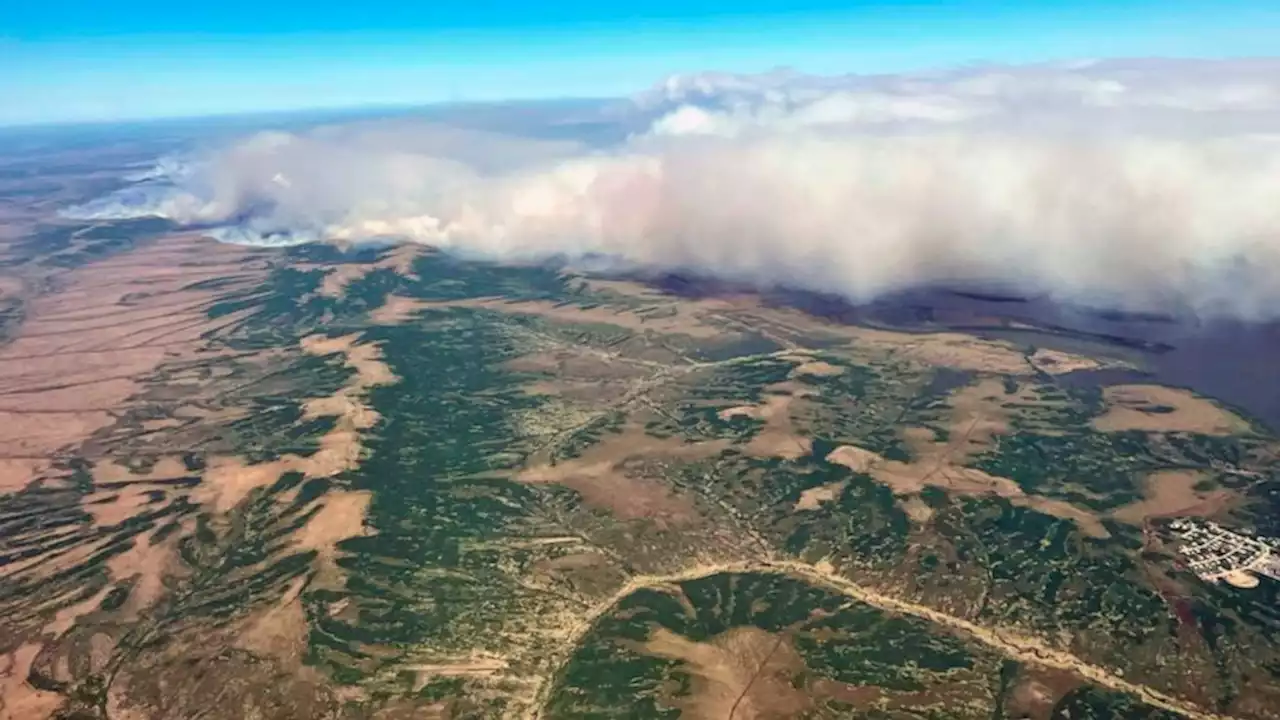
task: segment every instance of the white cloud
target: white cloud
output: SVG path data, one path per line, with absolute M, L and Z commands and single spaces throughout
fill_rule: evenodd
M 82 214 L 158 213 L 189 223 L 224 223 L 223 239 L 277 243 L 329 238 L 402 237 L 497 259 L 597 255 L 663 268 L 690 268 L 766 283 L 787 283 L 862 299 L 913 284 L 965 280 L 1000 282 L 1073 299 L 1253 315 L 1280 315 L 1280 61 L 1167 61 L 1141 60 L 971 69 L 916 75 L 818 78 L 782 71 L 760 76 L 708 74 L 672 78 L 634 99 L 632 115 L 651 119 L 650 129 L 609 150 L 402 121 L 335 127 L 298 135 L 262 134 L 196 161 L 168 187 L 151 183 L 76 211 Z

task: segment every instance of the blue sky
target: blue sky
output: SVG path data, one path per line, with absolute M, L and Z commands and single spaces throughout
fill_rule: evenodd
M 455 100 L 618 95 L 636 91 L 673 72 L 703 70 L 759 71 L 782 65 L 817 73 L 885 72 L 978 62 L 1017 62 L 1094 57 L 1135 56 L 1233 57 L 1274 54 L 1280 45 L 1280 3 L 1273 0 L 908 0 L 896 2 L 829 2 L 825 0 L 645 0 L 641 2 L 492 0 L 461 2 L 386 0 L 196 0 L 11 0 L 0 15 L 0 124 L 126 119 L 380 104 L 399 105 Z

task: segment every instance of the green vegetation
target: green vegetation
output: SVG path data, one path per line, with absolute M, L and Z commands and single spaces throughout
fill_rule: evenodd
M 1028 432 L 1018 432 L 1002 439 L 999 448 L 976 460 L 974 466 L 995 475 L 1015 480 L 1026 492 L 1060 498 L 1090 509 L 1104 512 L 1140 500 L 1142 496 L 1139 480 L 1143 474 L 1159 468 L 1161 464 L 1151 456 L 1144 434 L 1139 432 L 1105 433 L 1083 430 L 1067 435 L 1050 435 Z
M 891 614 L 783 575 L 723 573 L 629 594 L 594 624 L 560 673 L 547 712 L 553 718 L 676 717 L 695 707 L 698 717 L 716 717 L 734 707 L 771 708 L 777 717 L 834 718 L 848 717 L 957 718 L 1011 717 L 1020 684 L 1036 681 L 1036 670 L 1005 661 L 989 649 L 966 641 L 918 619 Z M 1177 715 L 1155 711 L 1130 697 L 1085 686 L 1062 699 L 1053 717 L 1078 718 L 1077 712 L 1113 713 L 1088 716 L 1102 718 L 1173 718 Z
M 1091 687 L 1085 687 L 1070 692 L 1055 705 L 1051 716 L 1052 720 L 1175 720 L 1181 716 L 1169 712 L 1145 706 L 1130 697 L 1104 691 Z
M 29 237 L 14 245 L 7 265 L 32 264 L 53 268 L 75 268 L 127 250 L 142 242 L 152 239 L 172 230 L 175 226 L 171 221 L 158 218 L 142 218 L 138 219 L 91 223 L 87 222 L 39 226 Z
M 148 435 L 143 423 L 165 417 L 146 405 L 122 418 L 112 445 L 138 474 L 178 448 L 184 475 L 155 482 L 146 508 L 110 527 L 95 526 L 81 504 L 88 493 L 128 489 L 93 485 L 84 463 L 67 462 L 66 482 L 0 497 L 0 564 L 93 541 L 94 553 L 34 583 L 23 578 L 0 591 L 9 636 L 31 638 L 58 610 L 101 592 L 100 606 L 66 641 L 87 647 L 95 631 L 115 639 L 110 663 L 59 689 L 85 708 L 102 704 L 113 673 L 143 668 L 159 679 L 181 677 L 185 652 L 213 676 L 291 674 L 269 653 L 238 641 L 250 620 L 300 597 L 296 660 L 318 670 L 306 716 L 335 717 L 339 684 L 352 718 L 400 702 L 457 717 L 513 717 L 546 700 L 552 717 L 675 717 L 713 696 L 716 681 L 743 702 L 774 702 L 750 694 L 754 682 L 787 708 L 779 717 L 1012 717 L 1045 670 L 1011 662 L 992 648 L 942 625 L 888 612 L 787 575 L 755 571 L 801 561 L 869 589 L 970 622 L 1032 636 L 1134 682 L 1182 694 L 1182 669 L 1215 679 L 1215 700 L 1228 712 L 1261 667 L 1280 667 L 1275 587 L 1252 594 L 1203 585 L 1176 570 L 1168 551 L 1109 513 L 1143 498 L 1142 477 L 1156 469 L 1255 468 L 1261 440 L 1172 433 L 1101 433 L 1088 423 L 1101 409 L 1099 396 L 1024 377 L 926 367 L 901 355 L 876 355 L 838 337 L 814 338 L 725 310 L 706 322 L 724 333 L 656 333 L 634 318 L 612 325 L 599 308 L 670 320 L 678 314 L 671 302 L 595 291 L 551 268 L 498 266 L 422 254 L 407 275 L 382 267 L 352 279 L 338 298 L 323 293 L 326 263 L 381 263 L 389 250 L 289 249 L 261 287 L 226 291 L 207 309 L 210 318 L 240 318 L 217 339 L 227 356 L 163 368 L 158 386 L 217 385 L 219 395 L 192 401 L 202 411 L 236 410 L 211 431 L 195 422 Z M 303 337 L 353 335 L 378 349 L 397 383 L 371 388 L 364 399 L 379 419 L 362 437 L 358 464 L 322 478 L 290 471 L 221 514 L 179 492 L 201 483 L 217 455 L 235 455 L 252 464 L 314 454 L 336 419 L 303 417 L 302 398 L 332 396 L 355 376 L 340 356 L 314 357 L 298 349 Z M 856 473 L 825 458 L 845 444 L 903 463 L 948 462 L 1012 480 L 1027 496 L 1014 499 L 933 482 L 895 489 L 874 469 Z M 146 616 L 124 619 L 139 581 L 115 581 L 105 565 L 145 534 L 174 541 L 176 571 Z M 316 499 L 367 491 L 363 528 L 322 552 L 299 545 L 300 530 L 320 513 Z M 1086 686 L 1051 700 L 1053 717 L 1168 718 L 1129 697 Z M 1217 472 L 1212 485 L 1274 503 L 1275 486 L 1242 473 Z M 392 295 L 424 302 L 407 323 L 374 325 L 368 315 Z M 1076 521 L 1042 511 L 1048 500 L 1065 501 L 1106 531 L 1086 535 Z M 802 344 L 830 368 L 800 375 L 783 342 Z M 959 393 L 980 380 L 994 386 L 997 399 L 960 407 Z M 635 578 L 704 575 L 696 579 L 620 592 Z M 988 435 L 973 434 L 966 413 L 999 415 Z M 228 650 L 201 654 L 192 642 L 206 633 Z M 177 717 L 196 701 L 185 695 L 160 703 Z M 53 658 L 43 658 L 37 672 L 55 685 Z M 41 608 L 23 602 L 37 592 L 59 599 Z M 524 303 L 518 312 L 487 301 L 493 297 Z M 1201 639 L 1209 650 L 1199 656 L 1184 649 Z
M 593 627 L 561 674 L 551 705 L 552 717 L 614 717 L 632 712 L 641 717 L 678 717 L 680 705 L 699 702 L 698 695 L 714 695 L 726 690 L 747 695 L 755 667 L 739 665 L 752 658 L 758 663 L 772 658 L 800 697 L 811 696 L 816 702 L 810 707 L 796 706 L 797 717 L 837 717 L 849 707 L 839 698 L 855 695 L 858 687 L 875 687 L 890 695 L 943 687 L 942 696 L 961 697 L 974 691 L 965 672 L 994 662 L 994 658 L 928 626 L 924 621 L 890 615 L 783 575 L 722 574 L 676 584 L 668 590 L 643 590 L 625 598 Z M 658 628 L 678 636 L 676 643 L 655 638 Z M 760 682 L 760 693 L 777 692 L 768 679 Z M 743 634 L 744 629 L 763 632 Z

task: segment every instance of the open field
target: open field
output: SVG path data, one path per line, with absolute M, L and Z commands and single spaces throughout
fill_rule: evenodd
M 108 427 L 137 400 L 143 382 L 164 363 L 176 358 L 193 358 L 207 350 L 203 337 L 237 321 L 235 317 L 211 319 L 203 311 L 216 295 L 199 284 L 213 279 L 233 288 L 262 279 L 261 273 L 253 270 L 244 251 L 193 237 L 179 237 L 164 245 L 113 257 L 92 266 L 59 274 L 57 291 L 32 297 L 26 304 L 23 324 L 0 350 L 0 422 L 7 430 L 0 439 L 0 453 L 8 464 L 0 486 L 17 490 L 37 477 L 42 465 Z
M 1194 432 L 1209 435 L 1231 435 L 1250 431 L 1247 423 L 1209 400 L 1182 389 L 1143 385 L 1122 385 L 1107 388 L 1104 395 L 1108 408 L 1106 413 L 1095 420 L 1094 425 L 1100 430 L 1111 432 L 1134 430 Z
M 339 250 L 321 245 L 252 253 L 176 235 L 140 242 L 59 272 L 60 282 L 34 294 L 23 284 L 23 320 L 0 354 L 0 412 L 54 415 L 5 434 L 1 623 L 6 712 L 36 717 L 109 708 L 111 717 L 479 718 L 617 716 L 641 707 L 653 717 L 847 717 L 855 711 L 984 718 L 1024 711 L 1033 716 L 1276 718 L 1280 692 L 1267 669 L 1280 660 L 1270 595 L 1199 586 L 1179 572 L 1169 548 L 1143 535 L 1153 517 L 1185 509 L 1229 522 L 1263 511 L 1275 441 L 1206 400 L 1179 390 L 1075 387 L 1059 378 L 1116 362 L 950 332 L 911 333 L 836 324 L 748 296 L 678 299 L 633 282 L 584 277 L 548 267 L 497 267 L 412 248 Z

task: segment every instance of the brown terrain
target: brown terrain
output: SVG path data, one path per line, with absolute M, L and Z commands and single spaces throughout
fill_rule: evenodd
M 719 418 L 727 420 L 736 417 L 747 417 L 763 421 L 764 426 L 750 441 L 745 448 L 748 453 L 760 457 L 778 457 L 786 459 L 795 459 L 807 455 L 811 449 L 811 443 L 809 439 L 799 434 L 793 424 L 796 401 L 805 397 L 811 391 L 804 386 L 789 381 L 771 385 L 765 388 L 767 395 L 763 401 L 756 405 L 731 407 L 719 412 Z
M 638 281 L 582 279 L 582 286 L 624 306 L 591 307 L 536 301 L 514 301 L 498 297 L 428 302 L 396 299 L 388 310 L 393 318 L 425 308 L 467 308 L 497 311 L 506 314 L 536 316 L 555 322 L 612 325 L 630 330 L 726 342 L 746 331 L 759 334 L 797 351 L 804 349 L 791 339 L 798 336 L 843 341 L 854 355 L 880 361 L 891 359 L 929 366 L 996 374 L 1024 376 L 1041 372 L 1060 373 L 1126 366 L 1118 360 L 1100 360 L 1065 351 L 1041 350 L 1029 355 L 1014 343 L 949 332 L 900 332 L 860 326 L 837 324 L 791 308 L 765 306 L 758 295 L 743 294 L 691 299 L 676 299 Z M 821 362 L 797 369 L 796 375 L 821 375 L 835 372 L 834 367 Z M 802 365 L 809 360 L 797 353 L 793 359 Z
M 677 458 L 686 460 L 713 456 L 726 447 L 726 442 L 686 444 L 678 440 L 659 440 L 637 429 L 608 437 L 593 446 L 579 458 L 560 462 L 535 464 L 521 471 L 516 477 L 518 481 L 532 484 L 553 483 L 575 490 L 587 505 L 605 510 L 624 520 L 644 518 L 652 520 L 662 527 L 674 527 L 695 522 L 699 516 L 692 499 L 674 490 L 657 478 L 645 478 L 643 468 L 633 468 L 627 462 L 632 459 Z
M 890 487 L 899 496 L 912 496 L 928 486 L 939 487 L 959 495 L 994 495 L 1005 498 L 1014 504 L 1033 508 L 1041 512 L 1075 522 L 1085 534 L 1095 537 L 1108 537 L 1109 533 L 1094 513 L 1064 501 L 1026 493 L 1016 482 L 965 466 L 966 460 L 991 447 L 996 436 L 1009 432 L 1009 410 L 1004 406 L 1013 402 L 1028 405 L 1044 403 L 1029 393 L 1008 394 L 1000 380 L 987 379 L 958 390 L 949 398 L 949 416 L 945 418 L 946 441 L 936 440 L 933 429 L 917 427 L 906 428 L 902 432 L 913 454 L 909 462 L 886 459 L 870 451 L 849 445 L 839 447 L 828 456 L 828 461 L 843 465 L 856 472 L 866 474 Z M 912 514 L 916 518 L 928 516 L 918 505 Z
M 23 318 L 0 350 L 0 493 L 15 493 L 31 486 L 57 492 L 73 483 L 63 463 L 74 456 L 88 462 L 90 486 L 79 500 L 87 524 L 61 526 L 21 538 L 49 549 L 3 566 L 0 573 L 15 582 L 31 583 L 79 568 L 114 542 L 109 531 L 166 505 L 189 500 L 224 518 L 258 489 L 269 486 L 291 471 L 310 477 L 330 477 L 359 463 L 363 436 L 380 418 L 362 399 L 368 388 L 396 382 L 376 348 L 354 336 L 310 336 L 284 354 L 334 357 L 353 370 L 348 383 L 333 395 L 303 399 L 303 419 L 330 417 L 336 420 L 313 452 L 256 462 L 234 455 L 214 455 L 194 474 L 167 435 L 217 437 L 224 424 L 246 416 L 241 409 L 218 402 L 218 394 L 244 383 L 225 370 L 235 363 L 264 372 L 283 356 L 276 349 L 250 354 L 230 349 L 219 339 L 241 322 L 247 310 L 210 319 L 206 308 L 227 294 L 263 283 L 269 266 L 262 253 L 189 235 L 170 235 L 68 271 L 30 263 L 0 285 L 0 291 L 22 301 Z M 57 646 L 79 618 L 95 613 L 110 587 L 100 585 L 86 595 L 73 588 L 39 602 L 42 620 L 17 640 L 0 636 L 0 719 L 27 720 L 50 717 L 65 702 L 62 695 L 33 687 L 27 679 L 39 657 Z M 155 530 L 138 534 L 103 563 L 108 579 L 132 587 L 119 616 L 143 619 L 186 571 L 176 560 L 177 540 L 195 530 L 190 518 L 179 532 L 160 537 Z M 340 582 L 335 548 L 343 539 L 364 533 L 364 516 L 371 497 L 367 492 L 334 489 L 302 508 L 306 520 L 292 539 L 293 549 L 316 552 L 319 584 Z M 225 642 L 252 649 L 298 669 L 308 627 L 299 600 L 306 578 L 298 578 L 274 605 L 251 617 Z M 123 675 L 111 695 L 112 717 L 149 717 L 120 694 L 146 683 Z M 154 455 L 144 467 L 134 464 L 128 446 L 156 448 L 173 454 Z M 96 658 L 112 654 L 113 638 L 95 634 Z M 387 266 L 401 270 L 412 257 L 400 251 Z
M 0 492 L 11 493 L 38 482 L 55 489 L 63 482 L 63 473 L 53 468 L 59 459 L 143 404 L 144 383 L 165 363 L 212 353 L 203 338 L 239 320 L 233 315 L 211 322 L 203 311 L 216 293 L 191 287 L 197 283 L 218 278 L 234 288 L 253 281 L 262 275 L 251 253 L 188 236 L 173 236 L 170 241 L 106 259 L 93 266 L 66 271 L 34 272 L 21 281 L 7 277 L 5 290 L 22 296 L 24 320 L 0 351 Z M 5 668 L 0 692 L 0 717 L 20 719 L 48 717 L 62 702 L 61 696 L 29 686 L 27 676 L 44 643 L 33 638 L 7 653 L 0 662 Z M 162 592 L 160 581 L 170 547 L 142 538 L 130 551 L 111 557 L 107 569 L 116 578 L 138 578 L 128 611 L 138 611 Z M 151 501 L 132 485 L 123 492 L 89 493 L 82 502 L 91 522 L 100 526 L 118 525 L 144 509 Z M 5 576 L 68 571 L 104 547 L 104 538 L 5 566 Z M 59 607 L 43 626 L 42 637 L 55 640 L 68 631 L 77 618 L 95 610 L 106 593 L 106 587 L 68 605 L 64 597 L 49 598 L 46 607 Z M 69 538 L 66 528 L 56 531 Z
M 217 340 L 243 318 L 239 312 L 210 321 L 205 310 L 220 294 L 261 281 L 267 267 L 256 252 L 173 235 L 56 277 L 51 285 L 9 282 L 0 291 L 23 294 L 26 320 L 0 352 L 0 493 L 70 488 L 72 457 L 88 462 L 78 507 L 85 527 L 31 532 L 77 540 L 0 567 L 6 579 L 71 572 L 106 550 L 117 528 L 157 507 L 181 501 L 199 506 L 212 533 L 232 534 L 246 509 L 264 498 L 279 511 L 297 500 L 297 487 L 274 496 L 269 492 L 291 473 L 334 484 L 298 510 L 298 521 L 268 554 L 314 553 L 312 572 L 288 579 L 273 600 L 229 621 L 215 637 L 175 640 L 159 667 L 175 668 L 193 648 L 237 647 L 263 659 L 262 671 L 240 668 L 253 693 L 268 692 L 273 671 L 314 690 L 307 698 L 365 699 L 360 689 L 327 690 L 321 673 L 303 662 L 310 628 L 307 592 L 341 587 L 342 541 L 372 532 L 365 520 L 374 494 L 343 485 L 342 475 L 362 462 L 367 435 L 383 420 L 367 399 L 370 389 L 399 382 L 377 347 L 358 331 L 304 336 L 295 346 L 237 354 Z M 984 373 L 977 380 L 951 391 L 926 425 L 900 429 L 910 461 L 893 460 L 848 443 L 825 458 L 889 486 L 914 522 L 928 524 L 934 512 L 918 495 L 927 486 L 962 495 L 993 495 L 1073 522 L 1090 537 L 1108 537 L 1097 514 L 1064 501 L 1026 493 L 1014 482 L 966 466 L 1016 425 L 1052 432 L 1041 418 L 1058 406 L 1035 395 L 1029 376 L 1101 369 L 1106 364 L 1061 351 L 1025 352 L 1016 345 L 951 333 L 912 334 L 829 324 L 790 310 L 768 309 L 744 297 L 615 308 L 487 299 L 429 303 L 395 295 L 368 316 L 373 324 L 400 324 L 434 308 L 463 308 L 540 317 L 560 323 L 612 325 L 651 334 L 727 343 L 755 327 L 788 349 L 770 355 L 795 364 L 788 379 L 767 386 L 761 399 L 717 409 L 720 419 L 749 418 L 761 425 L 741 449 L 754 456 L 799 459 L 812 451 L 808 431 L 819 397 L 817 381 L 842 375 L 844 368 L 797 349 L 800 334 L 835 340 L 845 356 Z M 568 487 L 587 508 L 630 523 L 693 534 L 711 517 L 696 489 L 665 482 L 662 470 L 672 463 L 713 459 L 730 441 L 686 442 L 647 435 L 640 425 L 659 416 L 653 401 L 673 384 L 734 361 L 693 361 L 675 345 L 630 358 L 617 350 L 544 347 L 507 364 L 534 377 L 524 390 L 551 399 L 544 409 L 512 420 L 543 444 L 512 477 L 521 484 Z M 625 593 L 687 577 L 732 570 L 782 572 L 839 588 L 851 598 L 941 624 L 1021 659 L 1072 672 L 1128 693 L 1145 689 L 1030 638 L 981 626 L 853 584 L 826 561 L 704 565 L 679 575 L 619 577 L 607 553 L 571 537 L 536 541 L 569 546 L 563 555 L 533 564 L 529 583 L 539 591 L 559 592 L 551 582 L 564 576 L 599 581 L 601 602 L 539 617 L 527 634 L 555 643 L 539 662 L 553 667 L 600 614 Z M 686 663 L 694 677 L 694 693 L 679 701 L 691 717 L 792 718 L 826 696 L 866 707 L 882 701 L 879 690 L 819 681 L 799 689 L 790 680 L 804 667 L 788 636 L 742 627 L 701 643 L 657 627 L 642 647 L 649 654 Z M 184 373 L 194 363 L 232 361 L 262 368 L 283 357 L 328 357 L 350 371 L 345 386 L 314 396 L 292 387 L 304 420 L 332 419 L 313 447 L 259 459 L 232 451 L 211 454 L 194 470 L 170 434 L 196 426 L 216 435 L 250 410 L 209 399 L 240 381 L 216 368 Z M 39 627 L 4 644 L 0 660 L 0 720 L 51 717 L 63 699 L 26 681 L 34 666 L 58 668 L 67 658 L 41 664 L 82 619 L 92 617 L 110 588 L 61 593 L 41 604 Z M 1136 429 L 1224 434 L 1248 431 L 1241 419 L 1188 391 L 1128 384 L 1106 389 L 1107 412 L 1094 421 L 1101 431 Z M 132 583 L 122 614 L 147 618 L 184 577 L 177 540 L 197 532 L 195 515 L 188 515 L 177 533 L 141 532 L 103 563 L 110 581 Z M 423 649 L 423 660 L 407 666 L 417 690 L 438 678 L 497 679 L 505 692 L 536 698 L 553 676 L 517 677 L 527 667 L 484 652 L 435 657 Z M 1169 512 L 1215 512 L 1236 500 L 1228 491 L 1197 491 L 1202 475 L 1170 470 L 1146 478 L 1146 499 L 1116 511 L 1113 518 L 1137 524 Z M 139 693 L 160 697 L 177 692 L 165 673 L 123 672 L 108 698 L 111 718 L 150 717 L 132 698 Z M 396 249 L 374 264 L 341 264 L 327 274 L 320 293 L 340 296 L 350 283 L 379 268 L 408 275 L 421 248 Z M 626 423 L 568 459 L 554 453 L 575 432 L 616 410 Z M 839 498 L 845 482 L 805 490 L 793 509 L 812 512 Z M 653 299 L 651 291 L 622 281 L 588 281 L 591 288 L 643 303 Z M 142 463 L 111 445 L 121 439 L 153 438 L 164 451 Z M 1044 709 L 1045 682 L 1018 687 L 1019 702 L 1037 714 Z M 93 634 L 99 656 L 110 657 L 118 637 Z M 317 611 L 331 617 L 356 611 L 339 602 Z M 377 667 L 379 648 L 362 647 L 369 668 Z M 215 291 L 193 285 L 213 278 L 227 281 Z M 1178 701 L 1155 695 L 1163 707 L 1181 707 Z M 209 696 L 249 691 L 214 687 Z M 219 682 L 216 673 L 191 685 Z
M 58 275 L 54 292 L 38 295 L 27 301 L 25 320 L 16 336 L 0 350 L 0 427 L 6 428 L 0 439 L 0 488 L 18 490 L 38 477 L 63 450 L 77 445 L 108 426 L 139 401 L 143 382 L 165 363 L 219 352 L 208 348 L 202 336 L 239 321 L 233 316 L 210 321 L 203 311 L 216 293 L 189 288 L 197 282 L 218 279 L 247 284 L 261 277 L 249 252 L 190 236 L 176 236 L 165 242 Z
M 420 310 L 429 305 L 413 298 L 390 295 L 383 304 L 371 312 L 369 316 L 371 322 L 378 325 L 395 325 L 408 321 Z
M 604 307 L 588 308 L 542 301 L 513 301 L 499 297 L 445 301 L 422 303 L 420 307 L 455 308 L 467 308 L 499 311 L 508 314 L 538 316 L 554 321 L 579 324 L 600 324 L 613 325 L 636 331 L 649 331 L 660 334 L 682 334 L 697 338 L 708 339 L 722 337 L 725 331 L 711 322 L 709 317 L 701 314 L 693 315 L 678 311 L 671 314 L 647 314 Z
M 836 501 L 848 481 L 838 481 L 802 491 L 799 499 L 793 508 L 798 511 L 816 510 L 825 503 Z
M 570 306 L 548 308 L 536 303 L 508 303 L 497 300 L 467 301 L 466 306 L 480 305 L 510 312 L 536 314 L 569 322 L 604 322 L 632 329 L 651 329 L 658 332 L 724 339 L 738 329 L 759 333 L 788 347 L 799 347 L 791 340 L 798 335 L 846 342 L 853 355 L 878 361 L 899 360 L 932 367 L 942 367 L 986 373 L 1023 376 L 1039 372 L 1060 373 L 1127 366 L 1121 360 L 1101 360 L 1066 351 L 1042 349 L 1030 355 L 1010 342 L 951 332 L 901 332 L 849 324 L 839 324 L 787 306 L 766 306 L 757 294 L 744 294 L 675 300 L 644 284 L 625 280 L 585 280 L 584 285 L 640 304 L 630 312 L 584 310 Z M 813 374 L 828 372 L 821 365 Z
M 303 406 L 305 418 L 328 416 L 338 418 L 335 427 L 321 438 L 319 451 L 305 456 L 288 454 L 268 463 L 249 464 L 237 457 L 216 457 L 211 460 L 203 481 L 195 495 L 196 499 L 224 513 L 235 507 L 253 490 L 273 483 L 287 472 L 300 472 L 306 477 L 328 477 L 355 466 L 359 459 L 361 450 L 361 434 L 378 422 L 378 414 L 362 402 L 361 395 L 370 387 L 394 383 L 397 379 L 380 360 L 379 352 L 375 346 L 357 343 L 356 336 L 337 337 L 309 336 L 302 341 L 301 348 L 304 352 L 320 356 L 342 354 L 347 365 L 356 371 L 350 383 L 333 396 L 306 399 Z M 321 512 L 317 517 L 332 518 L 333 514 Z
M 1074 372 L 1096 370 L 1106 367 L 1112 368 L 1123 367 L 1123 363 L 1117 361 L 1103 362 L 1096 359 L 1045 348 L 1039 348 L 1027 358 L 1036 369 L 1051 375 L 1059 375 Z
M 1165 470 L 1153 473 L 1144 479 L 1144 499 L 1115 510 L 1112 514 L 1118 520 L 1139 525 L 1151 518 L 1174 516 L 1195 516 L 1213 517 L 1240 503 L 1241 499 L 1236 491 L 1220 488 L 1204 491 L 1198 490 L 1196 486 L 1209 477 L 1206 472 L 1185 470 Z
M 344 294 L 348 285 L 377 270 L 391 270 L 403 276 L 413 278 L 413 261 L 428 250 L 427 246 L 409 243 L 398 245 L 378 261 L 370 263 L 346 263 L 315 265 L 307 264 L 299 264 L 300 269 L 319 269 L 327 271 L 320 289 L 321 294 L 330 297 L 339 297 Z
M 647 639 L 637 648 L 648 655 L 681 662 L 693 678 L 689 696 L 666 700 L 682 710 L 682 716 L 698 720 L 718 720 L 725 718 L 776 720 L 807 716 L 828 700 L 835 700 L 862 710 L 917 710 L 938 707 L 944 696 L 932 690 L 890 693 L 874 685 L 852 685 L 808 673 L 805 662 L 793 646 L 792 636 L 802 624 L 774 634 L 752 626 L 735 627 L 704 642 L 696 642 L 661 626 L 653 626 Z M 948 697 L 955 702 L 964 692 L 958 678 Z
M 652 308 L 623 311 L 486 300 L 445 303 L 450 306 L 479 307 L 573 323 L 601 322 L 629 328 L 702 337 L 730 331 L 747 316 L 759 327 L 777 326 L 847 339 L 853 352 L 880 360 L 891 358 L 938 367 L 1021 376 L 1042 372 L 1057 374 L 1125 366 L 1120 360 L 1098 360 L 1058 350 L 1040 349 L 1029 355 L 1006 343 L 950 333 L 909 334 L 861 327 L 832 325 L 791 310 L 761 307 L 749 297 L 681 301 L 679 313 L 667 314 L 659 296 L 643 285 L 622 281 L 590 280 L 592 289 L 656 303 Z M 838 447 L 827 459 L 865 473 L 893 488 L 912 518 L 926 523 L 932 511 L 914 496 L 926 486 L 940 487 L 956 494 L 991 494 L 1076 523 L 1086 535 L 1108 537 L 1097 513 L 1062 500 L 1025 493 L 1014 481 L 965 466 L 975 455 L 991 448 L 997 436 L 1008 433 L 1014 412 L 1023 425 L 1051 435 L 1057 431 L 1050 422 L 1036 420 L 1035 408 L 1054 408 L 1056 404 L 1037 397 L 1029 383 L 1021 383 L 1013 394 L 1006 393 L 1000 380 L 987 379 L 954 392 L 947 402 L 951 409 L 939 424 L 949 440 L 937 441 L 934 430 L 917 426 L 901 430 L 913 459 L 908 462 L 889 460 L 855 446 Z M 1133 429 L 1231 434 L 1249 430 L 1246 422 L 1212 402 L 1181 389 L 1127 384 L 1105 389 L 1106 412 L 1093 422 L 1102 431 Z M 765 398 L 757 404 L 730 406 L 719 411 L 720 418 L 747 417 L 764 423 L 744 449 L 757 456 L 796 458 L 809 453 L 809 441 L 795 424 L 805 413 L 805 401 L 815 390 L 800 383 L 787 381 L 767 387 Z M 1150 493 L 1163 493 L 1158 500 L 1118 511 L 1115 518 L 1136 521 L 1157 503 L 1160 508 L 1194 498 L 1200 510 L 1223 508 L 1228 495 L 1221 491 L 1205 497 L 1156 488 L 1166 484 L 1157 480 L 1147 486 Z M 781 357 L 798 363 L 792 377 L 837 375 L 842 368 L 801 355 Z M 797 510 L 813 509 L 837 496 L 839 485 L 810 489 L 799 499 Z M 534 391 L 563 394 L 565 388 L 539 383 Z M 655 324 L 648 315 L 665 319 Z M 785 330 L 774 339 L 786 339 Z
M 1103 363 L 1112 369 L 1137 364 L 1150 376 L 1145 382 L 1189 388 L 1242 408 L 1274 429 L 1280 427 L 1280 384 L 1275 383 L 1274 359 L 1280 351 L 1280 321 L 1210 319 L 1174 314 L 1166 316 L 1107 312 L 1099 308 L 1065 305 L 1048 297 L 987 297 L 940 288 L 920 288 L 901 291 L 860 307 L 829 297 L 814 298 L 801 294 L 781 299 L 789 305 L 806 308 L 817 315 L 851 324 L 865 323 L 915 332 L 932 332 L 949 327 L 990 332 L 1061 351 L 1080 352 L 1120 357 Z M 902 307 L 916 310 L 905 316 Z
M 1160 432 L 1189 432 L 1224 436 L 1251 432 L 1251 428 L 1246 422 L 1209 400 L 1182 389 L 1153 385 L 1120 385 L 1105 388 L 1104 395 L 1109 411 L 1095 420 L 1094 424 L 1099 430 L 1110 432 L 1129 430 L 1142 430 Z
M 744 720 L 782 720 L 799 716 L 812 707 L 815 699 L 805 688 L 798 688 L 790 681 L 793 675 L 804 668 L 804 662 L 790 645 L 786 636 L 776 636 L 754 627 L 735 628 L 707 642 L 694 642 L 663 627 L 654 627 L 642 650 L 650 655 L 684 662 L 694 678 L 690 696 L 676 704 L 684 711 L 683 717 L 699 720 L 717 720 L 723 718 L 740 718 Z

